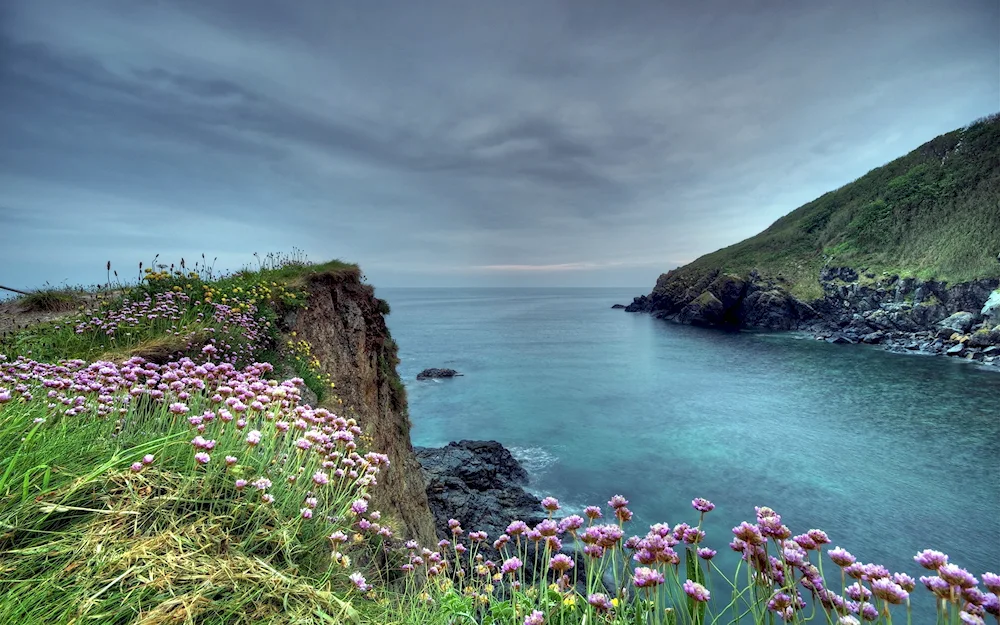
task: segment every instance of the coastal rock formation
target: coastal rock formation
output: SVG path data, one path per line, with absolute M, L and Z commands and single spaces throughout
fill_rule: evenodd
M 661 276 L 650 295 L 637 297 L 625 310 L 629 312 L 647 312 L 657 317 L 686 324 L 735 328 L 756 328 L 780 330 L 796 329 L 801 322 L 816 318 L 816 311 L 809 305 L 794 298 L 773 281 L 762 279 L 755 271 L 745 278 L 733 274 L 711 271 L 694 282 L 676 269 Z
M 713 270 L 693 280 L 688 272 L 671 271 L 661 276 L 651 294 L 636 297 L 625 311 L 649 313 L 657 317 L 681 323 L 734 329 L 797 330 L 811 332 L 819 339 L 838 344 L 879 344 L 891 350 L 948 354 L 992 364 L 1000 364 L 996 356 L 982 354 L 975 350 L 1000 344 L 1000 332 L 993 331 L 1000 321 L 1000 278 L 991 278 L 952 285 L 937 281 L 890 275 L 877 276 L 847 267 L 824 267 L 818 277 L 823 296 L 807 304 L 794 297 L 777 281 L 764 279 L 753 271 L 745 279 Z M 948 351 L 958 343 L 965 345 L 960 350 Z
M 626 307 L 625 305 L 621 304 L 615 304 L 610 308 L 615 309 L 625 309 Z
M 943 329 L 949 329 L 955 332 L 964 333 L 968 332 L 974 322 L 974 317 L 972 313 L 961 311 L 953 314 L 936 324 Z
M 282 328 L 307 341 L 325 373 L 330 375 L 343 404 L 331 408 L 357 418 L 366 435 L 371 437 L 371 447 L 389 455 L 390 465 L 379 477 L 379 487 L 373 491 L 372 506 L 382 512 L 384 517 L 404 528 L 405 536 L 430 545 L 434 539 L 434 519 L 429 508 L 420 467 L 411 444 L 405 390 L 396 371 L 397 349 L 386 325 L 382 310 L 371 286 L 362 283 L 359 271 L 334 272 L 311 275 L 307 281 L 308 306 L 287 310 L 281 321 Z
M 420 380 L 436 378 L 449 378 L 462 375 L 462 374 L 453 369 L 443 368 L 428 368 L 417 374 L 416 379 Z
M 458 520 L 466 530 L 487 531 L 491 541 L 504 532 L 510 520 L 519 519 L 533 525 L 545 518 L 538 498 L 523 489 L 528 481 L 528 474 L 509 451 L 496 441 L 463 441 L 450 443 L 442 448 L 414 448 L 426 482 L 427 498 L 434 516 L 438 537 L 451 538 L 447 520 L 454 518 Z
M 661 275 L 650 293 L 636 298 L 626 309 L 682 323 L 733 329 L 799 330 L 813 333 L 819 339 L 845 344 L 863 342 L 911 352 L 944 353 L 961 342 L 960 357 L 990 363 L 997 357 L 978 352 L 976 345 L 995 345 L 992 329 L 1000 323 L 1000 269 L 997 263 L 1000 240 L 1000 212 L 996 209 L 1000 188 L 1000 170 L 995 166 L 1000 137 L 1000 114 L 994 114 L 932 139 L 916 149 L 788 213 L 756 235 L 710 253 Z
M 984 318 L 987 323 L 1000 324 L 1000 288 L 992 293 L 983 306 L 980 313 Z

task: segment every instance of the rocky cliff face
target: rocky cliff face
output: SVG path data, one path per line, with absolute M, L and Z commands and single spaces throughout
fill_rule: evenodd
M 743 276 L 713 270 L 699 275 L 673 270 L 660 276 L 651 294 L 638 297 L 625 309 L 629 312 L 646 312 L 658 317 L 686 324 L 723 327 L 735 329 L 750 327 L 784 330 L 796 329 L 801 323 L 817 318 L 817 313 L 811 306 L 792 297 L 779 283 L 761 278 L 756 272 Z
M 389 455 L 391 465 L 379 477 L 379 485 L 374 491 L 372 503 L 386 518 L 396 521 L 405 535 L 427 545 L 435 542 L 434 519 L 429 509 L 423 477 L 410 440 L 405 391 L 396 372 L 396 346 L 391 338 L 383 316 L 384 303 L 376 298 L 372 287 L 362 283 L 358 271 L 309 275 L 307 287 L 309 295 L 307 307 L 288 311 L 281 321 L 282 329 L 309 343 L 312 351 L 336 385 L 335 391 L 344 404 L 330 407 L 347 416 L 355 416 L 367 435 L 371 437 L 371 448 Z
M 808 304 L 790 295 L 781 283 L 764 279 L 755 272 L 742 276 L 714 271 L 697 274 L 675 270 L 661 276 L 651 294 L 636 298 L 625 310 L 632 312 L 644 312 L 679 323 L 737 329 L 804 330 L 830 342 L 882 344 L 891 349 L 947 354 L 1000 365 L 1000 278 L 991 278 L 950 285 L 943 282 L 861 272 L 849 267 L 824 267 L 818 278 L 824 295 Z

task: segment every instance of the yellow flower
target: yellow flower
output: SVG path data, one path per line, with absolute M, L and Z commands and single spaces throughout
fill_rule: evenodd
M 612 598 L 611 602 L 614 607 L 617 608 L 619 605 L 619 600 L 616 596 L 615 598 Z
M 576 596 L 571 594 L 564 598 L 563 603 L 565 605 L 570 606 L 574 606 L 576 603 Z

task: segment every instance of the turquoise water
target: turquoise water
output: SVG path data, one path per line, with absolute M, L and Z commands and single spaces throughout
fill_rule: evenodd
M 643 289 L 377 289 L 391 303 L 390 328 L 400 347 L 400 371 L 408 390 L 414 445 L 438 446 L 457 439 L 496 439 L 512 449 L 532 475 L 531 490 L 559 498 L 569 513 L 621 493 L 631 500 L 636 517 L 633 534 L 653 522 L 697 521 L 689 501 L 700 495 L 718 505 L 708 516 L 706 543 L 727 555 L 731 526 L 754 518 L 754 505 L 774 507 L 796 534 L 815 526 L 864 562 L 878 562 L 916 576 L 923 573 L 911 559 L 922 548 L 938 548 L 975 573 L 1000 570 L 1000 372 L 943 358 L 890 354 L 876 348 L 831 345 L 788 334 L 727 333 L 677 325 L 609 308 L 613 303 L 627 303 Z M 431 366 L 456 368 L 466 375 L 452 380 L 416 382 L 416 372 Z

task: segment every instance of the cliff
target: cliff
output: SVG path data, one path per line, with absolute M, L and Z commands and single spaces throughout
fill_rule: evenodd
M 906 155 L 785 215 L 762 233 L 661 275 L 650 293 L 636 298 L 625 310 L 646 313 L 681 323 L 734 329 L 807 330 L 839 342 L 882 342 L 926 347 L 931 351 L 944 351 L 977 335 L 984 347 L 1000 342 L 1000 331 L 988 302 L 1000 283 L 1000 113 L 935 138 Z M 954 336 L 942 336 L 944 319 L 956 313 L 970 313 L 973 325 Z
M 396 371 L 397 347 L 390 335 L 383 314 L 388 308 L 384 302 L 376 298 L 372 286 L 361 283 L 360 272 L 355 269 L 306 275 L 304 286 L 308 296 L 307 307 L 285 310 L 280 324 L 284 331 L 308 342 L 323 371 L 332 379 L 346 415 L 355 416 L 371 440 L 371 447 L 389 455 L 391 465 L 379 477 L 379 485 L 374 490 L 373 505 L 400 526 L 406 536 L 427 544 L 435 543 L 434 519 L 429 509 L 423 477 L 411 443 L 405 390 Z

